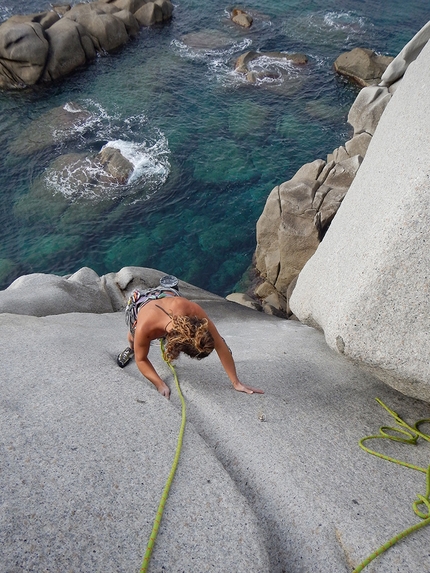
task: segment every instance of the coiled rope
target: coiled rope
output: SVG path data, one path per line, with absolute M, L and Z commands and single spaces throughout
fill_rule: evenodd
M 172 371 L 182 406 L 182 415 L 181 424 L 178 437 L 176 451 L 169 475 L 162 493 L 151 533 L 149 539 L 141 568 L 139 573 L 146 573 L 149 563 L 155 541 L 157 536 L 165 505 L 178 463 L 181 451 L 186 421 L 186 405 L 180 387 L 175 368 L 166 358 L 163 340 L 160 341 L 162 355 L 163 359 L 168 365 Z
M 376 550 L 356 568 L 354 569 L 353 573 L 359 573 L 372 561 L 402 539 L 412 533 L 430 524 L 430 465 L 426 469 L 377 452 L 364 445 L 364 441 L 375 439 L 386 439 L 407 444 L 415 445 L 420 437 L 430 443 L 430 435 L 425 433 L 420 430 L 420 426 L 425 423 L 430 423 L 430 419 L 423 419 L 418 421 L 412 426 L 405 422 L 398 414 L 383 403 L 380 399 L 376 398 L 376 400 L 396 421 L 398 427 L 392 427 L 382 426 L 379 431 L 379 434 L 365 437 L 359 441 L 359 446 L 365 451 L 371 454 L 386 460 L 426 474 L 426 492 L 425 496 L 418 494 L 417 499 L 413 502 L 412 507 L 413 511 L 422 521 L 406 529 L 395 536 Z M 420 510 L 418 506 L 425 506 L 426 512 Z

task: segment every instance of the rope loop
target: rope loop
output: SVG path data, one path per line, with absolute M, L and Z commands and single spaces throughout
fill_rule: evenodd
M 382 436 L 393 441 L 414 445 L 416 445 L 417 441 L 419 437 L 417 433 L 408 430 L 404 430 L 400 428 L 395 428 L 386 426 L 382 426 L 379 431 Z M 396 436 L 389 432 L 397 433 L 408 437 L 402 437 Z
M 386 439 L 397 442 L 413 445 L 417 445 L 418 437 L 430 442 L 430 435 L 420 430 L 420 426 L 426 423 L 430 423 L 430 419 L 423 419 L 418 421 L 412 426 L 403 420 L 398 414 L 383 403 L 380 399 L 376 398 L 377 402 L 393 417 L 397 424 L 397 427 L 382 426 L 379 430 L 379 434 L 365 437 L 359 441 L 359 446 L 365 451 L 371 454 L 391 462 L 422 472 L 426 474 L 426 495 L 417 494 L 416 499 L 412 504 L 412 508 L 414 512 L 422 521 L 408 528 L 395 536 L 375 551 L 358 566 L 354 569 L 353 573 L 360 573 L 368 564 L 403 538 L 425 526 L 430 524 L 430 465 L 426 469 L 380 453 L 365 446 L 364 443 L 369 440 L 380 439 Z M 425 508 L 426 512 L 421 510 Z

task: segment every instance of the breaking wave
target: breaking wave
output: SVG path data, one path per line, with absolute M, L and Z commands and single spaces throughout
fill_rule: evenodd
M 83 119 L 66 128 L 76 131 L 75 153 L 65 154 L 56 159 L 46 170 L 44 176 L 46 187 L 54 193 L 59 192 L 72 201 L 83 199 L 99 200 L 108 198 L 113 199 L 128 197 L 134 200 L 145 200 L 154 194 L 166 181 L 170 172 L 170 152 L 167 138 L 160 130 L 151 126 L 146 116 L 141 114 L 124 118 L 120 113 L 109 113 L 94 100 L 86 100 L 83 105 L 65 103 L 64 110 L 78 114 Z M 113 175 L 102 164 L 97 153 L 108 147 L 117 149 L 133 168 L 122 178 Z M 62 130 L 58 129 L 55 136 L 62 140 Z M 81 115 L 88 111 L 88 115 Z

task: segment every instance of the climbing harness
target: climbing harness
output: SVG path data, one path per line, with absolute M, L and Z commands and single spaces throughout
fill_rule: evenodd
M 398 427 L 392 427 L 382 426 L 379 431 L 379 434 L 365 437 L 359 441 L 359 446 L 365 451 L 371 454 L 386 460 L 426 474 L 426 492 L 425 496 L 418 494 L 417 499 L 413 502 L 412 507 L 413 511 L 422 521 L 408 528 L 395 536 L 376 550 L 356 568 L 354 569 L 353 573 L 359 573 L 372 561 L 399 541 L 408 535 L 430 524 L 430 465 L 426 469 L 377 452 L 364 445 L 367 440 L 378 439 L 386 439 L 402 443 L 415 445 L 420 437 L 430 443 L 430 435 L 420 430 L 420 426 L 426 423 L 430 423 L 430 418 L 419 420 L 412 426 L 403 420 L 398 414 L 383 403 L 380 399 L 376 398 L 376 400 L 396 421 Z M 420 511 L 419 506 L 425 506 L 425 511 Z
M 168 297 L 178 297 L 182 295 L 174 288 L 164 287 L 159 287 L 142 291 L 135 289 L 131 294 L 128 300 L 125 310 L 125 321 L 131 332 L 133 335 L 136 326 L 138 314 L 141 307 L 144 306 L 153 300 L 159 300 Z
M 169 475 L 162 493 L 151 533 L 149 539 L 141 568 L 139 573 L 146 573 L 149 563 L 155 541 L 157 536 L 165 505 L 178 463 L 181 451 L 186 421 L 186 407 L 184 398 L 181 391 L 176 371 L 174 367 L 166 357 L 163 339 L 160 342 L 163 360 L 167 363 L 173 374 L 176 386 L 182 405 L 182 413 L 181 424 L 178 437 L 176 451 Z

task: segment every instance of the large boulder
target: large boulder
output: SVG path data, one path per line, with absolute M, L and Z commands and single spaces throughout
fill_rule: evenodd
M 100 0 L 95 2 L 79 3 L 74 5 L 54 6 L 52 10 L 38 14 L 14 15 L 0 26 L 0 89 L 9 89 L 22 88 L 42 81 L 52 81 L 69 74 L 96 57 L 97 53 L 104 53 L 116 50 L 126 43 L 130 36 L 134 36 L 138 33 L 140 26 L 149 26 L 172 18 L 173 6 L 170 0 L 155 0 L 154 2 L 145 0 Z
M 121 20 L 125 26 L 127 32 L 130 37 L 136 36 L 138 33 L 140 28 L 139 23 L 132 13 L 126 9 L 115 12 L 115 18 Z
M 268 198 L 262 214 L 257 222 L 257 244 L 254 260 L 255 266 L 264 283 L 256 287 L 255 294 L 266 301 L 270 297 L 269 306 L 291 315 L 288 302 L 292 292 L 292 285 L 305 264 L 315 252 L 322 238 L 327 230 L 362 162 L 362 156 L 349 157 L 347 153 L 345 158 L 340 162 L 331 161 L 327 163 L 320 159 L 301 167 L 292 179 L 274 188 Z
M 243 10 L 239 8 L 234 8 L 231 13 L 231 20 L 236 24 L 242 27 L 247 28 L 251 27 L 253 20 L 252 16 Z
M 97 156 L 97 158 L 106 171 L 120 184 L 125 184 L 128 180 L 134 169 L 133 164 L 125 157 L 124 157 L 119 149 L 109 146 L 105 146 Z
M 129 38 L 125 24 L 121 19 L 116 18 L 114 14 L 106 12 L 103 8 L 103 6 L 96 3 L 91 3 L 87 4 L 78 4 L 65 14 L 64 19 L 69 19 L 74 21 L 83 26 L 90 36 L 95 47 L 98 52 L 107 52 L 115 50 L 126 43 Z
M 19 15 L 14 15 L 8 19 L 8 23 L 25 23 L 32 22 L 39 23 L 43 29 L 49 28 L 52 24 L 59 20 L 60 16 L 56 11 L 52 10 L 44 12 L 35 14 L 24 15 L 18 14 Z
M 99 4 L 106 4 L 110 6 L 115 6 L 119 10 L 126 10 L 133 14 L 143 6 L 148 0 L 99 0 Z
M 383 380 L 408 395 L 430 401 L 430 363 L 428 357 L 430 345 L 430 316 L 428 309 L 430 286 L 429 270 L 430 266 L 430 212 L 427 200 L 430 174 L 428 161 L 430 122 L 428 95 L 430 88 L 430 43 L 427 43 L 413 65 L 408 68 L 400 85 L 382 115 L 363 163 L 324 239 L 299 276 L 291 301 L 292 310 L 301 321 L 322 328 L 329 346 L 371 370 Z
M 162 6 L 157 3 L 153 2 L 147 2 L 134 14 L 140 25 L 145 26 L 151 26 L 157 23 L 162 22 L 164 18 Z
M 44 81 L 52 81 L 68 74 L 96 57 L 96 50 L 93 41 L 91 37 L 83 26 L 71 19 L 63 17 L 45 32 L 50 47 L 48 61 L 43 76 Z
M 13 22 L 7 21 L 0 26 L 0 89 L 9 89 L 20 88 L 37 83 L 42 76 L 48 56 L 49 46 L 42 27 L 39 23 L 30 21 L 26 22 Z
M 388 66 L 394 59 L 387 56 L 379 55 L 369 49 L 361 48 L 354 48 L 352 51 L 341 54 L 335 61 L 334 66 L 335 70 L 340 74 L 345 76 L 363 86 L 375 85 L 379 83 L 383 74 Z

